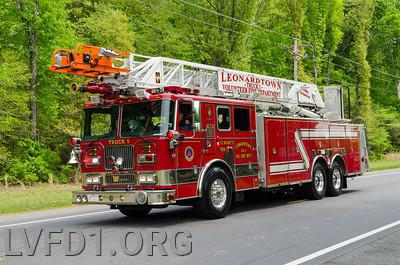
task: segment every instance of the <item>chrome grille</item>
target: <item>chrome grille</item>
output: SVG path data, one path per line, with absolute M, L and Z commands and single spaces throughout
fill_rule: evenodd
M 131 144 L 126 146 L 109 146 L 105 147 L 105 159 L 106 169 L 108 170 L 112 169 L 112 164 L 110 164 L 109 159 L 112 155 L 116 160 L 119 156 L 123 158 L 123 162 L 121 168 L 124 169 L 133 169 L 134 165 L 134 148 Z
M 106 184 L 134 184 L 134 174 L 107 174 L 106 177 Z

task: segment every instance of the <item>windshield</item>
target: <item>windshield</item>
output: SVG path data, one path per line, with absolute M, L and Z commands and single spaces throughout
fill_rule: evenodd
M 117 136 L 118 112 L 118 106 L 109 106 L 111 107 L 93 108 L 85 109 L 84 128 L 83 140 L 102 139 L 114 138 Z
M 147 136 L 156 135 L 165 135 L 167 131 L 173 129 L 174 119 L 175 102 L 170 100 L 155 100 L 157 101 L 143 102 L 124 105 L 123 109 L 122 120 L 121 137 Z

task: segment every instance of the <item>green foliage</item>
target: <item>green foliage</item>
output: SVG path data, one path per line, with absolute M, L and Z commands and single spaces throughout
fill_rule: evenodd
M 67 20 L 66 1 L 38 1 L 38 12 L 35 13 L 34 1 L 15 1 L 7 0 L 0 12 L 1 35 L 0 40 L 0 150 L 0 182 L 6 180 L 10 183 L 22 183 L 47 182 L 50 176 L 56 176 L 56 181 L 64 182 L 69 181 L 70 176 L 66 177 L 60 174 L 61 166 L 66 160 L 65 155 L 61 152 L 65 142 L 66 135 L 54 129 L 57 123 L 67 120 L 59 111 L 69 82 L 69 78 L 61 75 L 54 75 L 47 70 L 53 50 L 61 46 L 68 46 L 75 43 L 74 33 L 71 29 L 71 23 Z M 37 53 L 37 71 L 36 96 L 39 116 L 38 123 L 40 142 L 30 142 L 31 115 L 30 108 L 30 101 L 33 97 L 29 89 L 31 62 L 30 54 L 34 48 Z M 33 30 L 36 34 L 36 47 L 30 46 L 29 35 Z M 22 8 L 17 5 L 21 2 Z
M 348 52 L 351 59 L 358 63 L 358 64 L 354 66 L 355 74 L 355 78 L 357 83 L 356 90 L 356 97 L 355 114 L 362 117 L 368 129 L 373 122 L 372 117 L 370 91 L 371 68 L 369 63 L 367 60 L 367 51 L 369 43 L 369 32 L 371 25 L 374 8 L 373 1 L 358 0 L 356 1 L 347 2 L 345 8 L 345 13 L 346 33 L 345 44 L 348 45 Z
M 71 173 L 70 169 L 62 165 L 60 159 L 56 153 L 45 147 L 40 143 L 29 139 L 25 140 L 19 141 L 16 147 L 18 154 L 10 158 L 7 168 L 8 173 L 11 178 L 10 183 L 16 182 L 20 182 L 28 184 L 31 184 L 35 182 L 53 182 L 64 183 L 69 182 L 69 176 L 67 176 L 61 172 L 61 169 L 67 173 Z M 54 177 L 55 172 L 59 172 L 60 170 L 61 174 Z
M 135 39 L 134 31 L 130 30 L 129 20 L 125 12 L 121 10 L 115 9 L 115 7 L 101 3 L 95 6 L 95 11 L 89 16 L 83 19 L 83 31 L 88 43 L 98 46 L 107 47 L 111 47 L 115 49 L 134 51 L 134 47 L 133 44 Z
M 400 73 L 400 5 L 398 0 L 276 0 L 266 1 L 262 0 L 208 1 L 192 0 L 188 2 L 211 10 L 200 9 L 184 1 L 166 0 L 62 0 L 58 1 L 38 0 L 38 12 L 35 12 L 35 0 L 5 0 L 0 11 L 0 182 L 19 183 L 48 182 L 69 182 L 74 174 L 74 168 L 65 165 L 70 153 L 68 138 L 79 135 L 81 123 L 81 105 L 88 96 L 70 92 L 69 87 L 72 82 L 85 83 L 87 79 L 56 74 L 48 71 L 52 52 L 59 47 L 72 48 L 79 43 L 85 43 L 149 55 L 170 57 L 286 78 L 293 79 L 293 39 L 285 37 L 281 33 L 299 38 L 299 77 L 300 81 L 315 82 L 313 75 L 317 74 L 317 83 L 321 86 L 328 82 L 328 74 L 330 84 L 350 84 L 353 118 L 361 116 L 367 125 L 372 158 L 380 158 L 386 152 L 400 150 L 400 102 L 396 94 L 397 77 Z M 31 111 L 30 102 L 33 98 L 37 101 L 39 142 L 31 141 Z M 31 53 L 37 51 L 37 77 L 35 98 L 31 92 Z M 32 46 L 28 38 L 33 31 L 36 32 L 36 45 Z M 253 27 L 228 18 L 227 15 L 259 26 Z M 335 55 L 351 58 L 355 64 Z M 389 73 L 389 75 L 380 74 L 377 70 Z M 18 6 L 18 2 L 22 3 L 23 9 Z
M 324 41 L 325 41 L 325 47 L 331 52 L 335 52 L 343 36 L 343 32 L 342 30 L 344 18 L 343 8 L 344 8 L 343 4 L 343 0 L 329 0 L 327 8 L 326 29 L 326 33 Z

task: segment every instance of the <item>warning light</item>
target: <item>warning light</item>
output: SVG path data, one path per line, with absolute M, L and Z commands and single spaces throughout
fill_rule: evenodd
M 172 132 L 171 130 L 167 132 L 166 137 L 170 140 L 172 140 L 174 136 L 173 130 Z

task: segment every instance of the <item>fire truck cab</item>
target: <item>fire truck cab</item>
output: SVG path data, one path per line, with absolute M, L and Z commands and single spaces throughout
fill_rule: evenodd
M 58 50 L 53 54 L 52 71 L 72 74 L 76 73 L 97 78 L 97 82 L 90 82 L 80 90 L 96 94 L 84 106 L 84 123 L 81 138 L 73 138 L 72 162 L 78 164 L 82 173 L 82 191 L 73 192 L 73 204 L 106 204 L 128 216 L 146 215 L 154 207 L 165 207 L 171 204 L 192 205 L 201 216 L 208 218 L 220 218 L 227 214 L 235 195 L 250 190 L 266 191 L 295 186 L 301 187 L 310 199 L 322 199 L 325 195 L 338 196 L 347 185 L 347 178 L 359 175 L 369 168 L 364 125 L 350 124 L 342 119 L 336 121 L 328 120 L 322 110 L 324 106 L 317 88 L 308 84 L 164 58 L 141 57 L 145 61 L 135 60 L 134 55 L 129 55 L 122 69 L 130 69 L 118 72 L 112 61 L 119 58 L 122 53 L 92 46 L 82 46 L 74 51 Z M 96 67 L 88 61 L 97 58 Z

